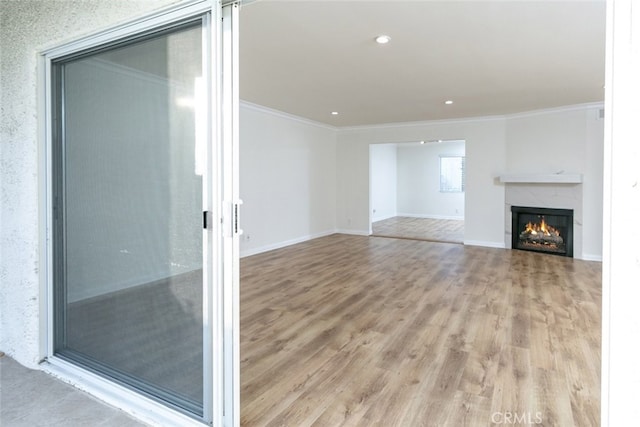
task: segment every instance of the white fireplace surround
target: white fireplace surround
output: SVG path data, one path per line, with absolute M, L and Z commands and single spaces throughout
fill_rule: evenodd
M 518 206 L 563 209 L 572 209 L 574 214 L 573 233 L 573 258 L 583 259 L 583 197 L 582 174 L 577 173 L 539 174 L 504 173 L 498 177 L 499 181 L 505 184 L 505 247 L 511 248 L 512 243 L 512 221 L 511 206 Z

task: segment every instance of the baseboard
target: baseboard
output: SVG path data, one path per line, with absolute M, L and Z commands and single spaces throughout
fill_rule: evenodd
M 370 231 L 356 230 L 339 229 L 335 231 L 335 233 L 342 234 L 350 235 L 363 236 L 370 236 Z
M 464 220 L 464 216 L 456 216 L 438 215 L 420 214 L 402 213 L 398 213 L 397 216 L 400 217 L 418 218 L 427 219 L 431 219 L 452 220 Z
M 398 216 L 398 214 L 394 213 L 395 214 L 391 214 L 378 217 L 372 218 L 372 222 L 376 222 L 381 221 L 388 219 L 393 218 Z
M 487 247 L 494 248 L 505 249 L 505 245 L 504 242 L 479 241 L 471 240 L 465 240 L 463 245 L 474 246 Z
M 256 248 L 252 248 L 245 250 L 240 250 L 240 258 L 242 258 L 262 253 L 300 243 L 337 233 L 339 231 L 333 230 L 323 232 L 310 235 L 301 236 L 297 238 L 266 245 L 261 246 Z
M 587 261 L 591 261 L 602 262 L 602 255 L 588 254 L 582 254 L 582 256 L 580 259 Z

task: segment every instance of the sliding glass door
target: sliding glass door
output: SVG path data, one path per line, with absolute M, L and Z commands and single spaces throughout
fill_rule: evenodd
M 207 233 L 203 223 L 207 197 L 204 193 L 209 172 L 207 60 L 206 16 L 200 16 L 53 60 L 52 64 L 53 112 L 53 186 L 54 348 L 54 354 L 196 417 L 203 417 L 204 375 L 206 338 L 203 321 L 205 285 Z
M 43 110 L 46 114 L 42 170 L 46 178 L 46 200 L 42 203 L 47 232 L 42 242 L 47 254 L 48 323 L 46 357 L 52 370 L 115 404 L 160 425 L 239 425 L 239 277 L 238 122 L 238 1 L 194 0 L 175 4 L 144 17 L 44 51 L 40 63 L 44 72 Z

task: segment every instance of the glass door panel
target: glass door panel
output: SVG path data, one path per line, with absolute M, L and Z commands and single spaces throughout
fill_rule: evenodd
M 201 87 L 206 74 L 203 57 L 203 20 L 194 21 L 103 48 L 53 62 L 55 135 L 54 142 L 54 226 L 55 350 L 57 355 L 200 417 L 203 413 L 203 176 L 206 172 L 207 125 L 200 120 L 207 105 L 206 91 Z

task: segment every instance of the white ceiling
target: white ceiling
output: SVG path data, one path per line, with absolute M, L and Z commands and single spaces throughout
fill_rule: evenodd
M 511 114 L 525 111 L 601 101 L 604 97 L 605 26 L 605 0 L 541 1 L 400 1 L 304 1 L 260 0 L 242 7 L 240 18 L 240 95 L 243 100 L 335 126 L 348 126 Z M 377 45 L 373 39 L 380 34 L 388 34 L 392 41 L 386 45 Z M 443 103 L 448 99 L 455 101 L 451 106 Z

